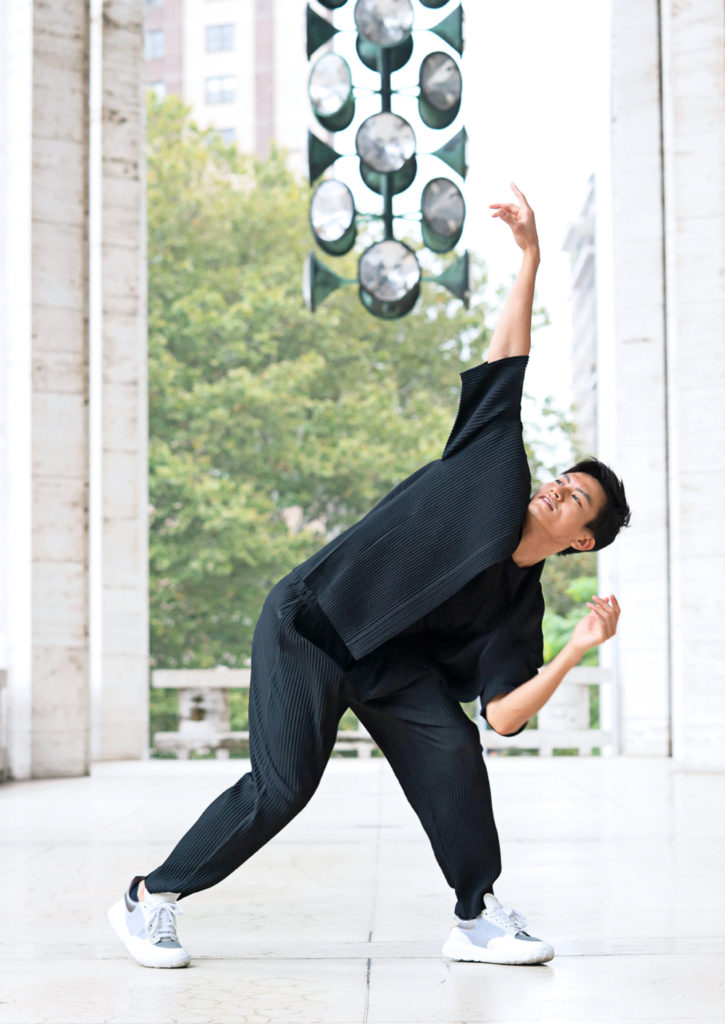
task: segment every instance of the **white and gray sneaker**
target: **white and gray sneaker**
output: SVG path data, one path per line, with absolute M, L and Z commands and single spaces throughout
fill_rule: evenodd
M 442 948 L 442 955 L 452 960 L 517 965 L 532 965 L 546 962 L 554 958 L 554 949 L 550 944 L 530 935 L 525 931 L 526 919 L 510 907 L 504 907 L 493 894 L 487 893 L 484 897 L 484 910 L 478 918 L 470 921 L 458 920 Z
M 144 967 L 161 968 L 182 968 L 190 964 L 191 956 L 178 940 L 176 918 L 181 911 L 176 901 L 178 893 L 147 893 L 143 901 L 133 900 L 130 895 L 131 889 L 141 881 L 142 876 L 137 876 L 132 881 L 128 890 L 120 900 L 109 909 L 108 916 L 111 926 L 133 958 Z

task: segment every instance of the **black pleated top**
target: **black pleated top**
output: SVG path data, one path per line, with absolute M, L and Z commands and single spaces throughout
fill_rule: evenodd
M 457 417 L 441 458 L 422 467 L 391 491 L 372 511 L 297 569 L 354 659 L 362 659 L 448 601 L 485 570 L 508 560 L 517 546 L 530 495 L 530 476 L 523 442 L 520 407 L 527 357 L 514 357 L 475 367 L 462 373 L 462 389 Z

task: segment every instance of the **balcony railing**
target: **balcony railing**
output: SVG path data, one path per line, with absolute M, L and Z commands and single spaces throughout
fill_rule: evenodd
M 516 737 L 501 736 L 487 726 L 482 717 L 477 717 L 484 751 L 527 751 L 543 756 L 566 752 L 586 755 L 612 752 L 614 741 L 611 728 L 591 727 L 594 719 L 611 707 L 610 678 L 608 670 L 598 667 L 580 668 L 571 671 L 544 708 L 538 714 L 535 728 L 530 726 Z M 229 689 L 249 688 L 250 670 L 219 667 L 210 669 L 155 670 L 152 674 L 152 687 L 177 690 L 179 695 L 179 731 L 159 731 L 152 738 L 152 750 L 184 758 L 213 754 L 218 758 L 228 757 L 232 751 L 245 751 L 249 736 L 248 732 L 230 729 L 228 694 Z M 352 751 L 359 757 L 370 756 L 377 746 L 360 722 L 351 728 L 338 730 L 335 748 L 337 752 Z

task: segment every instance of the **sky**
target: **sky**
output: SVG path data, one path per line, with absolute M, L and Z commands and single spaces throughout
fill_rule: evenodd
M 571 402 L 568 359 L 570 340 L 569 257 L 561 248 L 569 223 L 577 217 L 586 195 L 588 178 L 608 158 L 609 86 L 609 0 L 496 0 L 489 2 L 470 0 L 464 4 L 465 18 L 464 82 L 465 108 L 462 112 L 469 135 L 469 174 L 466 182 L 467 228 L 462 241 L 485 256 L 493 283 L 507 282 L 518 266 L 518 251 L 512 244 L 506 228 L 497 220 L 491 221 L 487 203 L 511 199 L 509 183 L 512 179 L 525 194 L 536 215 L 542 254 L 536 298 L 549 310 L 552 325 L 536 333 L 526 388 L 540 399 L 551 393 L 561 407 Z
M 552 325 L 536 332 L 526 389 L 538 402 L 552 394 L 558 407 L 567 408 L 571 401 L 569 354 L 570 339 L 569 256 L 561 249 L 568 226 L 580 211 L 586 195 L 588 178 L 608 156 L 608 122 L 609 0 L 464 0 L 463 104 L 460 117 L 451 128 L 436 133 L 421 131 L 415 99 L 401 95 L 394 100 L 393 110 L 410 120 L 416 131 L 419 153 L 441 144 L 463 123 L 467 129 L 469 171 L 464 188 L 467 211 L 465 231 L 456 249 L 474 249 L 487 263 L 491 288 L 509 283 L 519 264 L 519 253 L 505 225 L 489 216 L 488 203 L 514 200 L 508 184 L 513 180 L 526 195 L 536 214 L 542 253 L 536 301 L 548 309 Z M 393 86 L 416 85 L 419 61 L 435 44 L 436 36 L 415 31 L 415 50 L 409 63 L 394 76 Z M 427 10 L 415 2 L 416 29 L 437 23 L 458 5 L 451 0 L 440 9 Z M 419 158 L 421 185 L 431 176 L 450 173 L 436 158 Z M 338 152 L 354 152 L 354 130 L 360 122 L 357 115 L 353 127 L 335 137 Z M 353 27 L 354 4 L 349 3 L 335 13 L 335 25 Z M 337 37 L 336 47 L 343 54 L 355 37 L 346 33 Z M 357 161 L 351 160 L 340 176 L 357 175 Z M 350 62 L 358 85 L 360 65 L 352 51 Z M 369 114 L 379 110 L 379 100 L 371 97 Z M 413 185 L 408 203 L 416 208 Z

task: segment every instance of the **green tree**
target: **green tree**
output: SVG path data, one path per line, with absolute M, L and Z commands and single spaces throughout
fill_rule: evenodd
M 382 322 L 364 312 L 352 287 L 335 294 L 313 318 L 302 306 L 300 272 L 311 240 L 307 218 L 309 190 L 291 174 L 281 153 L 261 162 L 224 145 L 217 133 L 196 128 L 177 99 L 149 103 L 148 138 L 151 644 L 153 663 L 162 666 L 245 664 L 260 602 L 272 583 L 322 543 L 321 527 L 329 534 L 353 522 L 399 479 L 438 454 L 456 408 L 459 370 L 479 358 L 487 339 L 482 302 L 469 312 L 442 290 L 428 285 L 416 311 L 401 321 Z M 297 512 L 299 524 L 290 530 L 290 509 Z M 481 265 L 476 269 L 479 289 L 484 277 Z
M 380 322 L 363 311 L 354 287 L 337 291 L 313 317 L 301 303 L 300 272 L 311 240 L 307 216 L 310 190 L 291 174 L 280 152 L 261 162 L 224 144 L 217 132 L 198 129 L 175 97 L 160 103 L 150 98 L 148 116 L 149 376 L 150 398 L 150 571 L 152 663 L 164 667 L 246 664 L 260 603 L 272 584 L 334 533 L 354 521 L 397 481 L 438 454 L 450 428 L 459 396 L 458 372 L 480 359 L 489 338 L 486 303 L 479 299 L 469 312 L 441 288 L 426 284 L 416 309 L 400 321 Z M 475 264 L 475 294 L 481 295 L 486 271 Z M 530 452 L 535 477 L 547 468 Z M 343 273 L 355 276 L 352 254 Z

